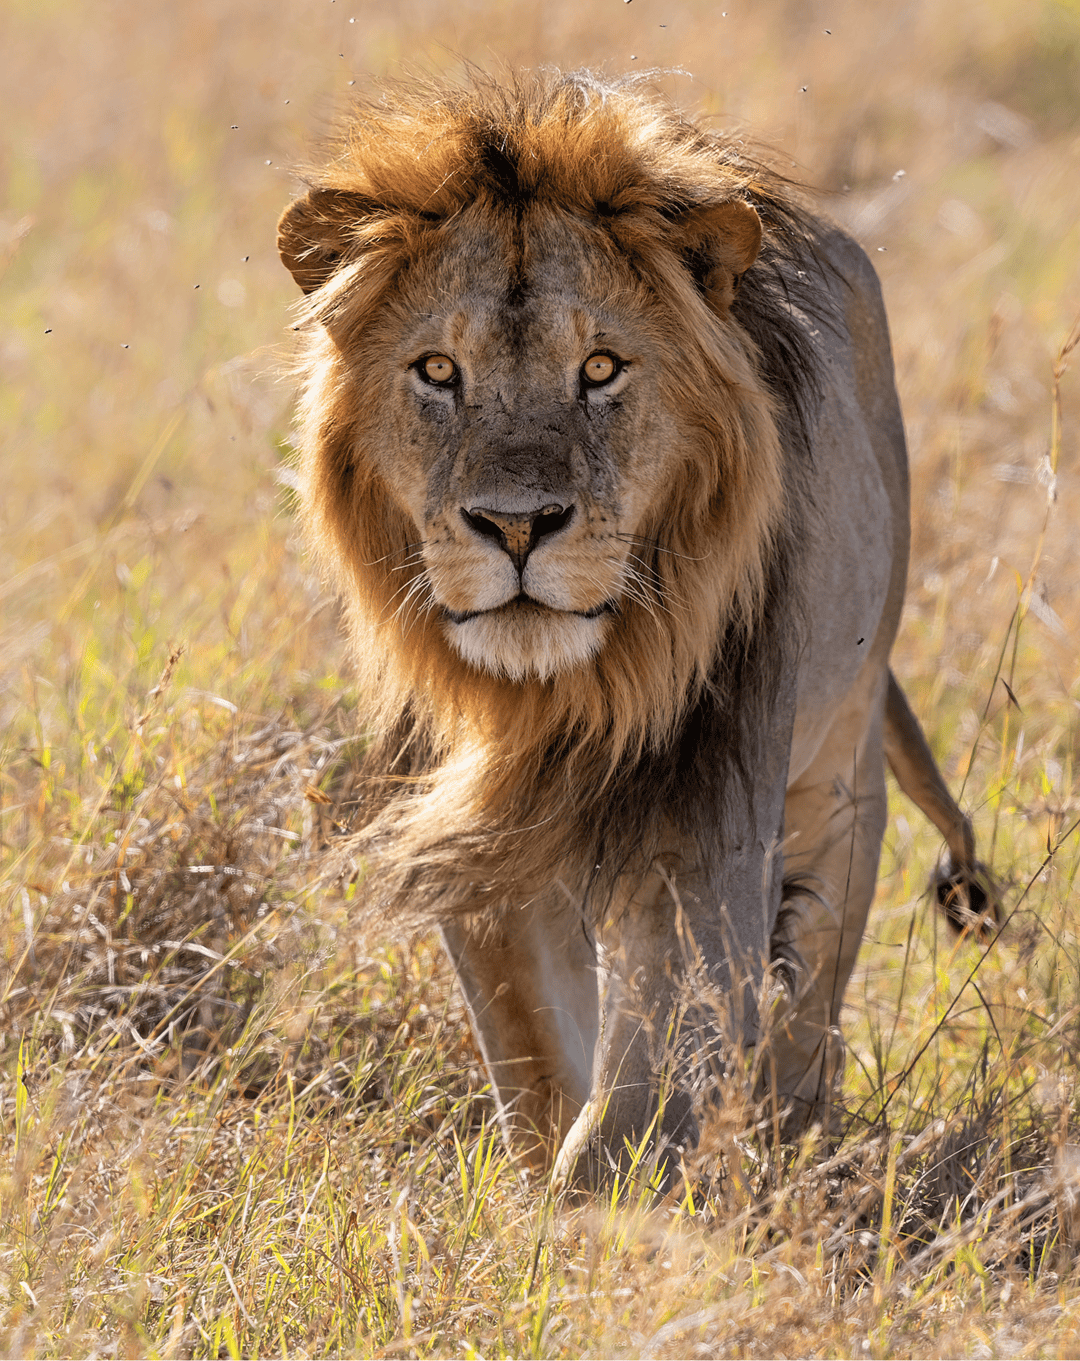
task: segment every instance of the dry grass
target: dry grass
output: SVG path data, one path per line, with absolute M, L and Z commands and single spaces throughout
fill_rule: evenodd
M 984 0 L 976 20 L 964 6 L 732 2 L 728 14 L 704 0 L 446 6 L 325 1 L 97 5 L 91 15 L 47 0 L 12 0 L 0 15 L 5 110 L 0 223 L 3 496 L 0 500 L 0 1131 L 0 1351 L 21 1355 L 1076 1355 L 1080 1350 L 1079 948 L 1076 918 L 1080 584 L 1079 381 L 1056 362 L 1080 308 L 1080 14 L 1073 0 Z M 631 1183 L 585 1207 L 552 1207 L 507 1164 L 458 1001 L 434 946 L 358 940 L 344 899 L 317 891 L 319 850 L 347 810 L 353 741 L 362 731 L 331 603 L 304 567 L 283 477 L 290 392 L 272 377 L 293 291 L 273 252 L 273 224 L 290 191 L 286 167 L 356 82 L 410 60 L 439 67 L 511 61 L 688 67 L 665 82 L 679 100 L 751 126 L 797 164 L 868 246 L 885 282 L 912 451 L 915 517 L 910 602 L 895 662 L 1006 889 L 1008 928 L 988 953 L 943 936 L 923 895 L 938 845 L 909 807 L 897 801 L 871 935 L 849 994 L 844 1136 L 838 1147 L 768 1150 L 735 1081 L 708 1123 L 691 1191 L 656 1204 Z

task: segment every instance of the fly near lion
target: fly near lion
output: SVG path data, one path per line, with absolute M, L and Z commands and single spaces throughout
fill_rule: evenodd
M 375 920 L 438 923 L 464 993 L 509 1140 L 527 1162 L 584 1180 L 653 1131 L 658 1157 L 693 1145 L 708 1056 L 770 1036 L 766 1072 L 785 1122 L 798 1127 L 828 1100 L 841 1054 L 838 1015 L 872 900 L 886 815 L 884 760 L 946 838 L 950 858 L 937 892 L 954 925 L 977 924 L 990 909 L 968 821 L 949 794 L 888 662 L 904 596 L 909 534 L 906 449 L 879 282 L 862 250 L 733 137 L 703 129 L 635 80 L 547 72 L 498 81 L 403 83 L 353 110 L 341 139 L 279 222 L 279 252 L 304 294 L 300 447 L 303 515 L 315 554 L 342 593 L 376 740 L 368 752 L 361 821 L 344 855 L 368 866 L 362 894 Z

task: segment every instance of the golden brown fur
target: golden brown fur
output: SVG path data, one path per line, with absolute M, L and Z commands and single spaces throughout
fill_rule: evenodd
M 476 909 L 478 882 L 488 900 L 531 893 L 557 866 L 571 879 L 610 882 L 627 862 L 647 859 L 657 785 L 686 784 L 703 723 L 712 731 L 711 806 L 691 809 L 684 789 L 671 789 L 676 813 L 715 829 L 715 797 L 729 797 L 730 775 L 752 759 L 753 715 L 775 685 L 780 653 L 770 632 L 792 627 L 791 562 L 800 533 L 804 409 L 814 402 L 814 377 L 805 342 L 790 320 L 788 292 L 800 292 L 794 268 L 781 280 L 781 261 L 815 270 L 806 242 L 807 220 L 737 141 L 701 132 L 635 84 L 551 75 L 525 78 L 508 90 L 482 78 L 471 88 L 408 85 L 358 109 L 329 162 L 312 175 L 312 191 L 282 218 L 282 254 L 309 295 L 300 442 L 306 519 L 312 544 L 347 601 L 366 708 L 382 737 L 372 753 L 368 827 L 357 852 L 394 842 L 375 885 L 389 908 L 414 914 Z M 428 592 L 418 533 L 377 455 L 398 438 L 377 373 L 404 326 L 410 286 L 451 226 L 471 211 L 473 226 L 505 242 L 557 214 L 596 260 L 595 293 L 622 286 L 628 310 L 647 316 L 684 445 L 676 472 L 634 530 L 638 569 L 599 650 L 582 666 L 523 681 L 477 669 L 450 646 Z M 756 254 L 759 219 L 765 231 L 762 253 L 738 286 L 738 259 Z M 423 476 L 402 450 L 396 466 L 402 480 Z

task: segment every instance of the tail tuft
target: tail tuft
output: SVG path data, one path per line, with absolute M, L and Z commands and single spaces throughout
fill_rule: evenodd
M 967 932 L 980 944 L 989 944 L 995 939 L 1002 922 L 1002 915 L 998 892 L 988 869 L 980 863 L 968 868 L 955 869 L 951 863 L 946 869 L 939 870 L 932 884 L 938 904 L 950 926 L 958 935 Z

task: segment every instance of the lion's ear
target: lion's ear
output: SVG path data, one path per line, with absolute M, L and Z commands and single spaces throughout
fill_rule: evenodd
M 722 314 L 730 308 L 741 277 L 756 260 L 762 241 L 762 225 L 757 211 L 745 200 L 737 199 L 718 205 L 693 211 L 685 221 L 686 238 L 685 257 L 698 285 L 714 310 Z
M 360 194 L 328 188 L 313 188 L 292 203 L 283 213 L 278 223 L 277 244 L 281 259 L 305 294 L 313 292 L 324 284 L 338 268 L 354 255 L 356 243 L 354 230 L 370 214 L 371 204 Z

